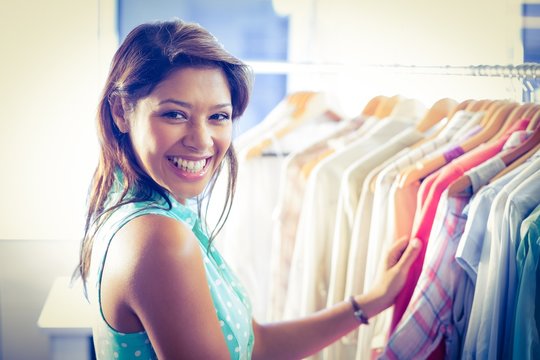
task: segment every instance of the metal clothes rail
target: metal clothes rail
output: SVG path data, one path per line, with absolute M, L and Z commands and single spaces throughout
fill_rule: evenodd
M 396 65 L 334 64 L 297 63 L 281 62 L 251 61 L 246 61 L 247 64 L 251 66 L 254 72 L 258 74 L 281 74 L 304 73 L 338 73 L 347 72 L 351 73 L 376 72 L 406 74 L 435 75 L 480 76 L 491 77 L 499 77 L 529 79 L 533 80 L 540 79 L 540 63 L 527 63 L 512 65 L 485 65 L 453 66 L 449 65 L 437 66 Z

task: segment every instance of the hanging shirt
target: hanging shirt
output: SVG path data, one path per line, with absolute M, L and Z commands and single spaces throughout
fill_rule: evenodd
M 337 185 L 343 173 L 352 160 L 357 160 L 360 154 L 365 154 L 365 165 L 371 168 L 375 166 L 381 157 L 385 158 L 423 137 L 413 129 L 404 130 L 411 127 L 410 123 L 388 119 L 383 122 L 386 124 L 343 149 L 321 161 L 313 171 L 307 182 L 305 196 L 301 214 L 292 262 L 285 314 L 286 318 L 290 318 L 305 315 L 325 307 L 327 298 L 328 282 L 331 259 L 327 256 L 330 252 L 332 234 L 339 192 Z
M 374 205 L 370 213 L 378 215 L 366 217 L 372 220 L 366 225 L 362 222 L 368 233 L 365 248 L 362 255 L 366 257 L 365 269 L 354 268 L 348 272 L 347 284 L 353 286 L 359 281 L 364 285 L 360 292 L 367 292 L 381 272 L 380 259 L 388 250 L 396 240 L 404 236 L 410 237 L 417 201 L 417 193 L 421 183 L 416 181 L 404 187 L 400 186 L 399 177 L 402 171 L 434 151 L 441 150 L 463 140 L 460 130 L 465 122 L 474 128 L 480 121 L 481 117 L 479 113 L 457 112 L 455 116 L 434 141 L 425 143 L 402 158 L 379 175 L 375 186 Z M 371 356 L 371 349 L 381 349 L 385 346 L 392 315 L 391 309 L 387 309 L 370 320 L 370 326 L 360 327 L 358 335 L 357 359 L 362 359 Z M 365 282 L 362 278 L 357 279 L 356 273 L 364 274 Z M 363 217 L 369 215 L 362 211 Z M 349 265 L 354 265 L 353 261 L 349 261 Z M 360 250 L 350 256 L 356 255 Z M 470 132 L 465 135 L 470 136 Z
M 456 252 L 456 260 L 465 271 L 470 279 L 473 285 L 476 285 L 478 273 L 478 266 L 484 241 L 487 221 L 490 209 L 494 199 L 501 189 L 516 176 L 523 173 L 524 171 L 535 159 L 540 158 L 540 151 L 527 159 L 527 161 L 495 181 L 479 189 L 472 199 L 470 205 L 464 210 L 469 219 L 467 222 L 464 233 Z
M 318 117 L 324 117 L 327 110 L 331 109 L 330 100 L 327 94 L 311 92 L 299 92 L 283 99 L 256 125 L 244 132 L 234 139 L 234 143 L 237 153 L 242 154 L 255 146 L 259 145 L 263 139 L 267 139 L 277 129 L 292 123 L 305 124 Z
M 398 102 L 389 117 L 373 122 L 367 131 L 365 126 L 360 127 L 361 137 L 358 133 L 329 143 L 337 152 L 324 159 L 312 170 L 306 188 L 306 194 L 302 210 L 294 251 L 285 311 L 285 318 L 296 317 L 325 307 L 329 283 L 330 261 L 322 252 L 329 253 L 331 245 L 331 238 L 338 194 L 335 184 L 339 184 L 340 178 L 343 172 L 353 161 L 357 160 L 359 154 L 381 159 L 389 156 L 388 152 L 394 153 L 418 140 L 421 135 L 416 131 L 400 134 L 401 131 L 413 125 L 425 113 L 425 108 L 419 101 L 411 99 L 405 99 Z M 403 136 L 400 140 L 386 144 L 389 139 L 397 135 Z M 299 248 L 300 238 L 304 239 L 303 246 L 308 246 L 306 253 L 305 248 Z M 366 161 L 366 165 L 370 168 L 375 166 Z M 413 133 L 417 134 L 414 140 L 410 138 Z M 319 178 L 310 185 L 312 178 Z M 327 162 L 332 159 L 331 165 Z M 314 196 L 317 200 L 312 202 Z M 305 259 L 307 266 L 303 265 Z M 375 150 L 375 154 L 369 154 Z
M 347 253 L 341 251 L 349 242 L 354 215 L 354 211 L 357 207 L 359 195 L 358 189 L 362 189 L 364 183 L 367 175 L 377 166 L 403 150 L 407 146 L 414 144 L 423 139 L 423 135 L 413 128 L 409 128 L 396 135 L 388 142 L 371 151 L 355 160 L 345 170 L 342 177 L 336 212 L 336 216 L 333 225 L 333 237 L 329 243 L 328 253 L 332 253 L 331 263 L 327 275 L 327 283 L 328 295 L 326 299 L 326 303 L 333 304 L 336 302 L 329 303 L 330 292 L 335 292 L 334 288 L 337 284 L 332 284 L 332 269 L 341 268 L 344 275 L 346 267 Z M 340 244 L 344 246 L 336 248 L 336 244 Z M 342 297 L 336 301 L 342 301 L 345 297 Z
M 529 360 L 538 359 L 540 355 L 540 338 L 539 334 L 540 326 L 540 312 L 538 308 L 540 301 L 540 277 L 537 270 L 540 266 L 540 205 L 521 224 L 520 232 L 522 239 L 517 251 L 517 255 L 518 285 L 516 291 L 515 315 L 513 343 L 513 358 L 518 359 Z
M 353 226 L 352 233 L 348 239 L 345 239 L 338 224 L 335 230 L 333 243 L 330 285 L 327 302 L 329 307 L 333 304 L 346 298 L 346 294 L 351 294 L 360 293 L 363 286 L 365 258 L 366 253 L 363 246 L 367 244 L 367 239 L 365 242 L 358 240 L 362 235 L 360 230 L 355 228 L 356 224 L 362 222 L 368 228 L 371 217 L 371 213 L 373 194 L 370 189 L 368 192 L 369 185 L 374 179 L 382 167 L 375 167 L 366 177 L 362 185 L 362 191 L 358 204 L 354 213 L 352 222 Z M 340 341 L 332 345 L 325 354 L 325 358 L 331 359 L 352 358 L 356 351 L 356 346 L 357 330 L 352 332 L 341 338 Z M 359 284 L 355 283 L 354 286 L 358 286 L 359 290 L 350 291 L 346 290 L 348 277 L 349 266 L 356 266 L 363 273 L 357 273 Z M 405 148 L 396 155 L 408 152 L 411 148 Z M 336 236 L 342 239 L 342 242 L 336 241 Z M 361 230 L 366 230 L 363 226 Z
M 238 153 L 238 172 L 235 198 L 227 220 L 217 242 L 221 251 L 244 283 L 252 301 L 255 317 L 265 322 L 271 298 L 270 293 L 271 275 L 272 267 L 268 265 L 269 258 L 272 253 L 273 239 L 273 226 L 272 219 L 278 199 L 279 182 L 275 174 L 280 174 L 280 170 L 286 158 L 286 154 L 305 148 L 309 144 L 325 137 L 331 132 L 340 127 L 341 123 L 329 119 L 323 112 L 326 108 L 321 108 L 322 104 L 317 102 L 311 103 L 318 98 L 312 98 L 300 118 L 301 125 L 280 138 L 276 138 L 263 152 L 260 157 L 247 156 L 249 147 Z
M 499 155 L 474 168 L 464 173 L 470 179 L 471 187 L 471 193 L 474 194 L 478 192 L 481 188 L 488 183 L 489 179 L 493 178 L 497 174 L 506 168 L 506 165 Z
M 481 125 L 478 124 L 468 131 L 464 137 L 459 137 L 460 140 L 450 144 L 443 149 L 439 155 L 442 156 L 447 164 L 465 154 L 465 150 L 459 145 L 465 140 L 472 137 L 483 129 Z M 421 183 L 417 195 L 417 212 L 415 215 L 415 219 L 418 223 L 422 218 L 421 211 L 428 197 L 430 188 L 439 175 L 441 168 L 434 171 L 424 179 L 420 179 Z M 415 222 L 413 228 L 417 228 L 419 224 Z
M 390 195 L 390 207 L 394 211 L 388 215 L 396 219 L 392 226 L 395 230 L 395 239 L 406 237 L 410 237 L 414 228 L 418 227 L 418 223 L 422 218 L 422 209 L 430 189 L 433 183 L 438 176 L 440 169 L 435 169 L 433 173 L 429 174 L 425 179 L 417 179 L 404 187 L 397 179 L 391 188 Z M 468 132 L 459 131 L 455 134 L 450 142 L 438 150 L 438 156 L 442 156 L 447 164 L 464 154 L 464 151 L 460 145 L 463 141 L 471 137 L 483 128 L 479 124 L 483 116 L 482 112 L 473 114 L 471 119 L 467 122 L 469 130 Z
M 485 237 L 486 227 L 491 206 L 495 197 L 505 185 L 518 175 L 523 173 L 524 169 L 535 159 L 532 157 L 526 162 L 492 183 L 484 186 L 478 192 L 474 194 L 473 198 L 465 210 L 465 214 L 468 218 L 464 232 L 459 242 L 456 252 L 456 261 L 464 270 L 467 276 L 467 280 L 463 282 L 465 289 L 463 290 L 462 305 L 459 309 L 454 310 L 455 313 L 462 313 L 465 320 L 466 318 L 464 336 L 469 344 L 476 340 L 476 333 L 467 334 L 467 329 L 472 323 L 477 322 L 471 314 L 474 294 L 478 287 L 479 294 L 484 295 L 480 290 L 484 287 L 484 284 L 477 285 L 478 266 L 480 261 L 483 243 Z M 471 351 L 464 352 L 465 345 L 461 352 L 465 355 L 470 356 Z M 471 350 L 471 344 L 467 347 Z
M 374 220 L 384 229 L 388 228 L 385 215 L 389 188 L 400 171 L 413 164 L 417 161 L 448 143 L 457 131 L 471 118 L 473 113 L 462 111 L 458 111 L 438 135 L 415 148 L 406 148 L 388 160 L 384 164 L 368 174 L 362 186 L 359 201 L 338 208 L 338 219 L 340 214 L 348 220 L 345 224 L 337 222 L 334 234 L 334 247 L 333 254 L 339 249 L 341 245 L 346 246 L 350 239 L 350 251 L 342 251 L 349 256 L 349 260 L 340 258 L 335 263 L 337 267 L 343 268 L 339 264 L 348 263 L 345 291 L 341 290 L 334 299 L 345 299 L 347 294 L 359 293 L 363 291 L 365 260 L 369 234 L 372 230 L 370 223 L 372 213 L 379 214 Z M 354 193 L 353 184 L 344 177 L 341 188 L 348 186 L 349 192 Z M 372 183 L 376 183 L 373 192 L 370 188 Z M 346 195 L 348 191 L 342 191 L 341 195 Z M 345 198 L 341 204 L 346 204 Z M 351 224 L 350 230 L 346 224 Z M 382 242 L 385 237 L 380 237 Z M 354 236 L 350 235 L 354 232 Z
M 466 284 L 468 280 L 463 270 L 455 261 L 455 254 L 465 223 L 466 215 L 462 213 L 469 197 L 452 198 L 455 203 L 459 203 L 464 206 L 452 210 L 445 216 L 451 219 L 455 217 L 456 221 L 445 222 L 451 229 L 441 232 L 441 222 L 440 218 L 441 202 L 439 202 L 436 215 L 430 235 L 426 251 L 426 260 L 419 280 L 410 303 L 396 330 L 389 338 L 383 357 L 394 358 L 424 358 L 437 348 L 438 343 L 444 338 L 446 351 L 446 358 L 456 359 L 460 357 L 467 319 L 464 309 L 465 302 L 461 300 L 463 296 L 470 296 L 471 292 L 467 290 Z M 486 183 L 494 176 L 505 167 L 499 155 L 465 172 L 474 178 L 474 182 L 478 187 Z M 502 153 L 518 146 L 526 140 L 522 132 L 514 132 L 505 143 Z M 440 240 L 441 238 L 449 237 L 449 241 Z M 461 226 L 454 226 L 459 219 Z
M 426 252 L 426 261 L 409 306 L 397 328 L 389 339 L 381 358 L 386 359 L 406 359 L 427 358 L 436 348 L 443 337 L 447 343 L 446 349 L 459 349 L 460 336 L 454 327 L 454 320 L 452 310 L 458 286 L 465 276 L 464 272 L 455 261 L 454 257 L 459 239 L 465 225 L 466 219 L 462 212 L 470 197 L 450 197 L 446 191 L 442 196 L 437 209 L 437 214 Z M 459 351 L 448 351 L 446 359 L 459 359 L 460 355 Z
M 505 297 L 501 298 L 494 283 L 499 279 L 499 275 L 507 276 L 512 275 L 507 272 L 500 272 L 499 261 L 494 261 L 494 256 L 505 257 L 500 264 L 502 266 L 508 264 L 508 251 L 512 251 L 515 260 L 515 251 L 509 245 L 510 237 L 509 232 L 514 230 L 501 228 L 507 201 L 512 191 L 537 174 L 540 167 L 540 157 L 526 164 L 520 172 L 497 192 L 489 211 L 486 231 L 484 237 L 481 241 L 481 254 L 477 268 L 477 278 L 470 318 L 465 341 L 463 354 L 465 358 L 481 358 L 489 356 L 496 358 L 500 357 L 502 353 L 502 344 L 500 350 L 497 344 L 492 344 L 490 338 L 495 335 L 502 343 L 498 329 L 493 334 L 491 327 L 504 327 L 499 322 L 502 313 L 501 309 L 503 305 L 506 312 L 506 305 L 500 302 L 505 302 Z M 508 291 L 513 294 L 515 290 L 515 284 L 509 287 Z M 501 245 L 503 235 L 507 246 Z M 516 210 L 523 208 L 519 205 Z M 469 267 L 474 269 L 474 264 Z M 504 280 L 502 285 L 507 284 Z M 511 339 L 504 339 L 508 342 Z
M 440 341 L 444 340 L 447 359 L 459 359 L 462 351 L 462 343 L 467 321 L 463 298 L 472 294 L 467 288 L 468 278 L 464 271 L 455 260 L 455 253 L 465 227 L 467 217 L 464 210 L 470 196 L 451 197 L 446 205 L 444 193 L 438 205 L 426 252 L 426 262 L 408 307 L 396 330 L 390 337 L 386 348 L 382 356 L 386 358 L 426 358 L 437 348 Z M 473 188 L 480 188 L 506 166 L 498 155 L 466 172 L 468 176 L 475 179 Z M 515 148 L 527 139 L 515 131 L 506 142 L 502 152 Z
M 422 209 L 421 218 L 416 229 L 414 229 L 412 237 L 419 239 L 424 244 L 409 271 L 405 285 L 403 289 L 396 298 L 390 331 L 392 332 L 401 318 L 408 304 L 417 282 L 422 266 L 424 259 L 426 246 L 433 222 L 437 205 L 442 193 L 455 179 L 464 174 L 464 172 L 496 155 L 503 147 L 507 140 L 513 132 L 526 129 L 530 120 L 521 120 L 512 125 L 508 131 L 493 143 L 481 145 L 443 167 L 430 189 L 425 204 Z
M 272 321 L 282 320 L 288 284 L 288 278 L 296 236 L 298 222 L 303 201 L 305 184 L 307 179 L 303 171 L 304 165 L 312 161 L 318 162 L 333 152 L 328 144 L 330 140 L 339 138 L 359 129 L 365 125 L 366 119 L 362 118 L 358 118 L 348 121 L 343 121 L 337 129 L 325 138 L 288 155 L 280 170 L 278 198 L 272 217 L 273 223 L 271 252 L 271 273 L 269 290 L 270 296 L 268 307 L 267 320 Z
M 489 255 L 486 286 L 490 294 L 483 303 L 480 330 L 478 336 L 479 340 L 487 340 L 485 350 L 477 352 L 480 357 L 486 355 L 490 358 L 508 359 L 512 352 L 512 342 L 513 338 L 512 327 L 514 320 L 515 291 L 517 282 L 516 273 L 516 250 L 521 240 L 519 233 L 521 223 L 540 202 L 540 170 L 518 184 L 513 181 L 505 186 L 498 195 L 494 202 L 488 221 L 488 229 L 490 229 L 490 250 Z M 517 185 L 514 189 L 512 185 Z
M 130 203 L 115 209 L 99 230 L 94 240 L 88 284 L 90 302 L 94 310 L 95 320 L 93 327 L 93 336 L 97 359 L 158 359 L 146 331 L 130 333 L 119 332 L 108 324 L 103 314 L 101 306 L 101 287 L 102 273 L 110 242 L 114 240 L 113 236 L 124 225 L 138 216 L 153 214 L 169 217 L 181 222 L 192 230 L 199 241 L 200 250 L 203 256 L 206 275 L 216 313 L 220 321 L 222 331 L 226 341 L 231 359 L 250 359 L 254 342 L 251 313 L 251 305 L 247 296 L 240 283 L 213 245 L 209 244 L 208 238 L 202 229 L 200 221 L 194 212 L 176 201 L 173 197 L 168 197 L 172 205 L 171 210 L 163 199 L 152 201 Z
M 375 261 L 381 257 L 381 249 L 385 249 L 390 246 L 394 241 L 403 235 L 398 232 L 393 232 L 396 227 L 396 222 L 400 221 L 409 214 L 413 214 L 416 207 L 416 201 L 399 202 L 398 210 L 390 206 L 395 203 L 387 201 L 390 190 L 396 179 L 402 171 L 428 155 L 440 149 L 448 146 L 449 142 L 454 141 L 454 135 L 463 124 L 473 120 L 474 113 L 458 112 L 456 116 L 440 134 L 434 139 L 405 154 L 396 161 L 381 171 L 375 184 L 373 213 L 381 215 L 373 216 L 369 229 L 369 238 L 368 261 L 373 263 L 367 266 L 371 270 L 378 270 Z M 361 291 L 367 291 L 373 282 L 368 282 Z M 350 282 L 356 282 L 355 271 L 351 271 L 352 278 Z M 367 275 L 369 279 L 374 279 L 376 274 L 372 272 Z M 398 212 L 400 216 L 394 216 L 393 210 Z M 405 198 L 413 200 L 414 196 L 409 196 Z M 407 231 L 406 236 L 411 235 Z M 385 243 L 388 246 L 380 246 Z

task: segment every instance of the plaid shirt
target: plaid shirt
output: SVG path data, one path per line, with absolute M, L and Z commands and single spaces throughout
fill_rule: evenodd
M 456 263 L 454 255 L 466 222 L 466 218 L 463 214 L 463 209 L 469 201 L 469 197 L 450 197 L 444 192 L 438 207 L 432 234 L 426 250 L 426 258 L 430 261 L 425 263 L 415 291 L 408 307 L 396 329 L 390 337 L 386 347 L 380 357 L 386 359 L 409 359 L 426 358 L 435 350 L 443 337 L 447 343 L 461 340 L 463 334 L 459 334 L 454 324 L 452 311 L 455 294 L 460 282 L 465 278 L 465 274 L 461 267 Z M 452 358 L 459 358 L 459 353 L 446 355 Z M 454 343 L 446 349 L 460 349 Z

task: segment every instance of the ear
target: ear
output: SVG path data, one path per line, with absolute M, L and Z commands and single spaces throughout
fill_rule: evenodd
M 111 114 L 115 123 L 119 130 L 123 133 L 129 133 L 129 122 L 127 118 L 124 103 L 118 96 L 113 96 L 109 102 L 110 104 Z

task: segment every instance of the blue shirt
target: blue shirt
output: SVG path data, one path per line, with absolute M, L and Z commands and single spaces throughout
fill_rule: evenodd
M 540 206 L 538 206 L 521 225 L 522 240 L 517 251 L 517 258 L 518 282 L 515 309 L 515 320 L 514 325 L 513 358 L 527 360 L 538 359 L 540 356 L 540 339 L 539 335 L 540 317 L 540 312 L 537 305 L 540 300 L 540 273 L 538 273 L 540 258 Z

